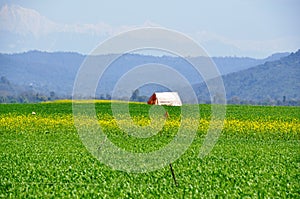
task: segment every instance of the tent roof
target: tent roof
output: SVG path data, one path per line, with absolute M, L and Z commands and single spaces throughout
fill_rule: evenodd
M 157 104 L 160 105 L 164 105 L 177 106 L 181 106 L 182 104 L 182 103 L 179 96 L 177 92 L 156 92 L 152 95 L 155 95 L 157 100 Z

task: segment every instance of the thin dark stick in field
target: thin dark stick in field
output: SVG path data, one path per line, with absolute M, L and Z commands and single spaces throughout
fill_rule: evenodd
M 99 151 L 100 151 L 104 143 L 105 141 L 106 143 L 107 137 L 104 137 L 106 138 L 102 141 L 97 149 Z
M 177 183 L 174 171 L 172 167 L 172 165 L 170 162 L 169 166 L 170 164 L 170 168 L 172 175 L 173 179 L 175 183 L 176 187 L 178 187 L 178 183 Z

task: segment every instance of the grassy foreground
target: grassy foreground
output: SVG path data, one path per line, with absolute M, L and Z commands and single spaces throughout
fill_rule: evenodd
M 23 198 L 27 197 L 42 198 L 54 197 L 65 198 L 187 198 L 215 198 L 216 196 L 234 198 L 238 197 L 259 198 L 269 197 L 274 198 L 300 198 L 300 107 L 228 106 L 224 128 L 218 141 L 210 154 L 201 159 L 198 155 L 209 125 L 210 111 L 210 105 L 199 105 L 201 118 L 194 122 L 199 122 L 198 134 L 189 148 L 180 158 L 173 162 L 173 166 L 179 185 L 175 187 L 169 167 L 146 173 L 130 173 L 114 170 L 98 161 L 90 154 L 82 143 L 74 125 L 71 102 L 62 103 L 34 104 L 0 104 L 0 159 L 1 163 L 0 176 L 0 198 Z M 161 132 L 150 138 L 141 139 L 131 136 L 119 129 L 110 109 L 111 104 L 107 102 L 98 102 L 96 106 L 98 120 L 109 139 L 118 146 L 132 152 L 147 152 L 154 151 L 170 142 L 178 130 L 180 123 L 180 107 L 165 107 L 170 115 Z M 150 123 L 148 113 L 150 106 L 143 104 L 130 104 L 130 112 L 135 123 L 142 126 Z

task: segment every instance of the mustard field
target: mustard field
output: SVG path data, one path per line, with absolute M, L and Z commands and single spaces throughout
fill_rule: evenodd
M 217 121 L 211 121 L 211 105 L 197 105 L 200 111 L 200 118 L 191 116 L 186 119 L 187 123 L 182 129 L 188 131 L 197 125 L 196 135 L 187 150 L 177 159 L 172 164 L 177 182 L 177 187 L 174 181 L 168 165 L 158 170 L 141 173 L 133 173 L 117 170 L 96 159 L 89 151 L 83 143 L 76 127 L 72 110 L 72 103 L 68 101 L 61 101 L 53 103 L 29 104 L 0 104 L 0 159 L 1 163 L 0 178 L 0 198 L 25 198 L 29 197 L 38 198 L 158 198 L 210 198 L 221 197 L 238 198 L 242 197 L 251 198 L 300 198 L 300 107 L 244 106 L 228 105 L 222 131 L 211 152 L 203 158 L 199 158 L 199 151 L 206 137 L 208 128 Z M 181 127 L 181 107 L 164 107 L 169 114 L 167 118 L 162 115 L 157 115 L 154 125 L 149 115 L 150 105 L 138 103 L 132 103 L 128 105 L 132 122 L 128 122 L 128 117 L 121 115 L 115 116 L 111 109 L 111 105 L 118 102 L 96 101 L 95 105 L 97 122 L 109 140 L 118 147 L 133 153 L 149 153 L 162 148 L 172 141 Z M 152 136 L 145 138 L 134 137 L 124 129 L 134 129 L 133 124 L 142 127 L 149 127 L 149 131 L 156 133 Z M 81 125 L 88 127 L 90 120 L 84 119 Z

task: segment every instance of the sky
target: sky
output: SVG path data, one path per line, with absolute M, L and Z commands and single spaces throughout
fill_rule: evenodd
M 195 40 L 211 56 L 231 56 L 263 58 L 277 52 L 296 52 L 300 47 L 300 28 L 299 24 L 300 14 L 300 1 L 296 0 L 209 0 L 189 0 L 185 1 L 157 0 L 148 1 L 138 0 L 111 0 L 107 1 L 97 0 L 76 1 L 66 0 L 47 0 L 43 1 L 33 0 L 0 0 L 0 53 L 16 53 L 37 50 L 53 52 L 58 51 L 78 52 L 84 54 L 88 54 L 103 41 L 116 35 L 121 32 L 144 27 L 159 27 L 166 28 L 180 32 Z

